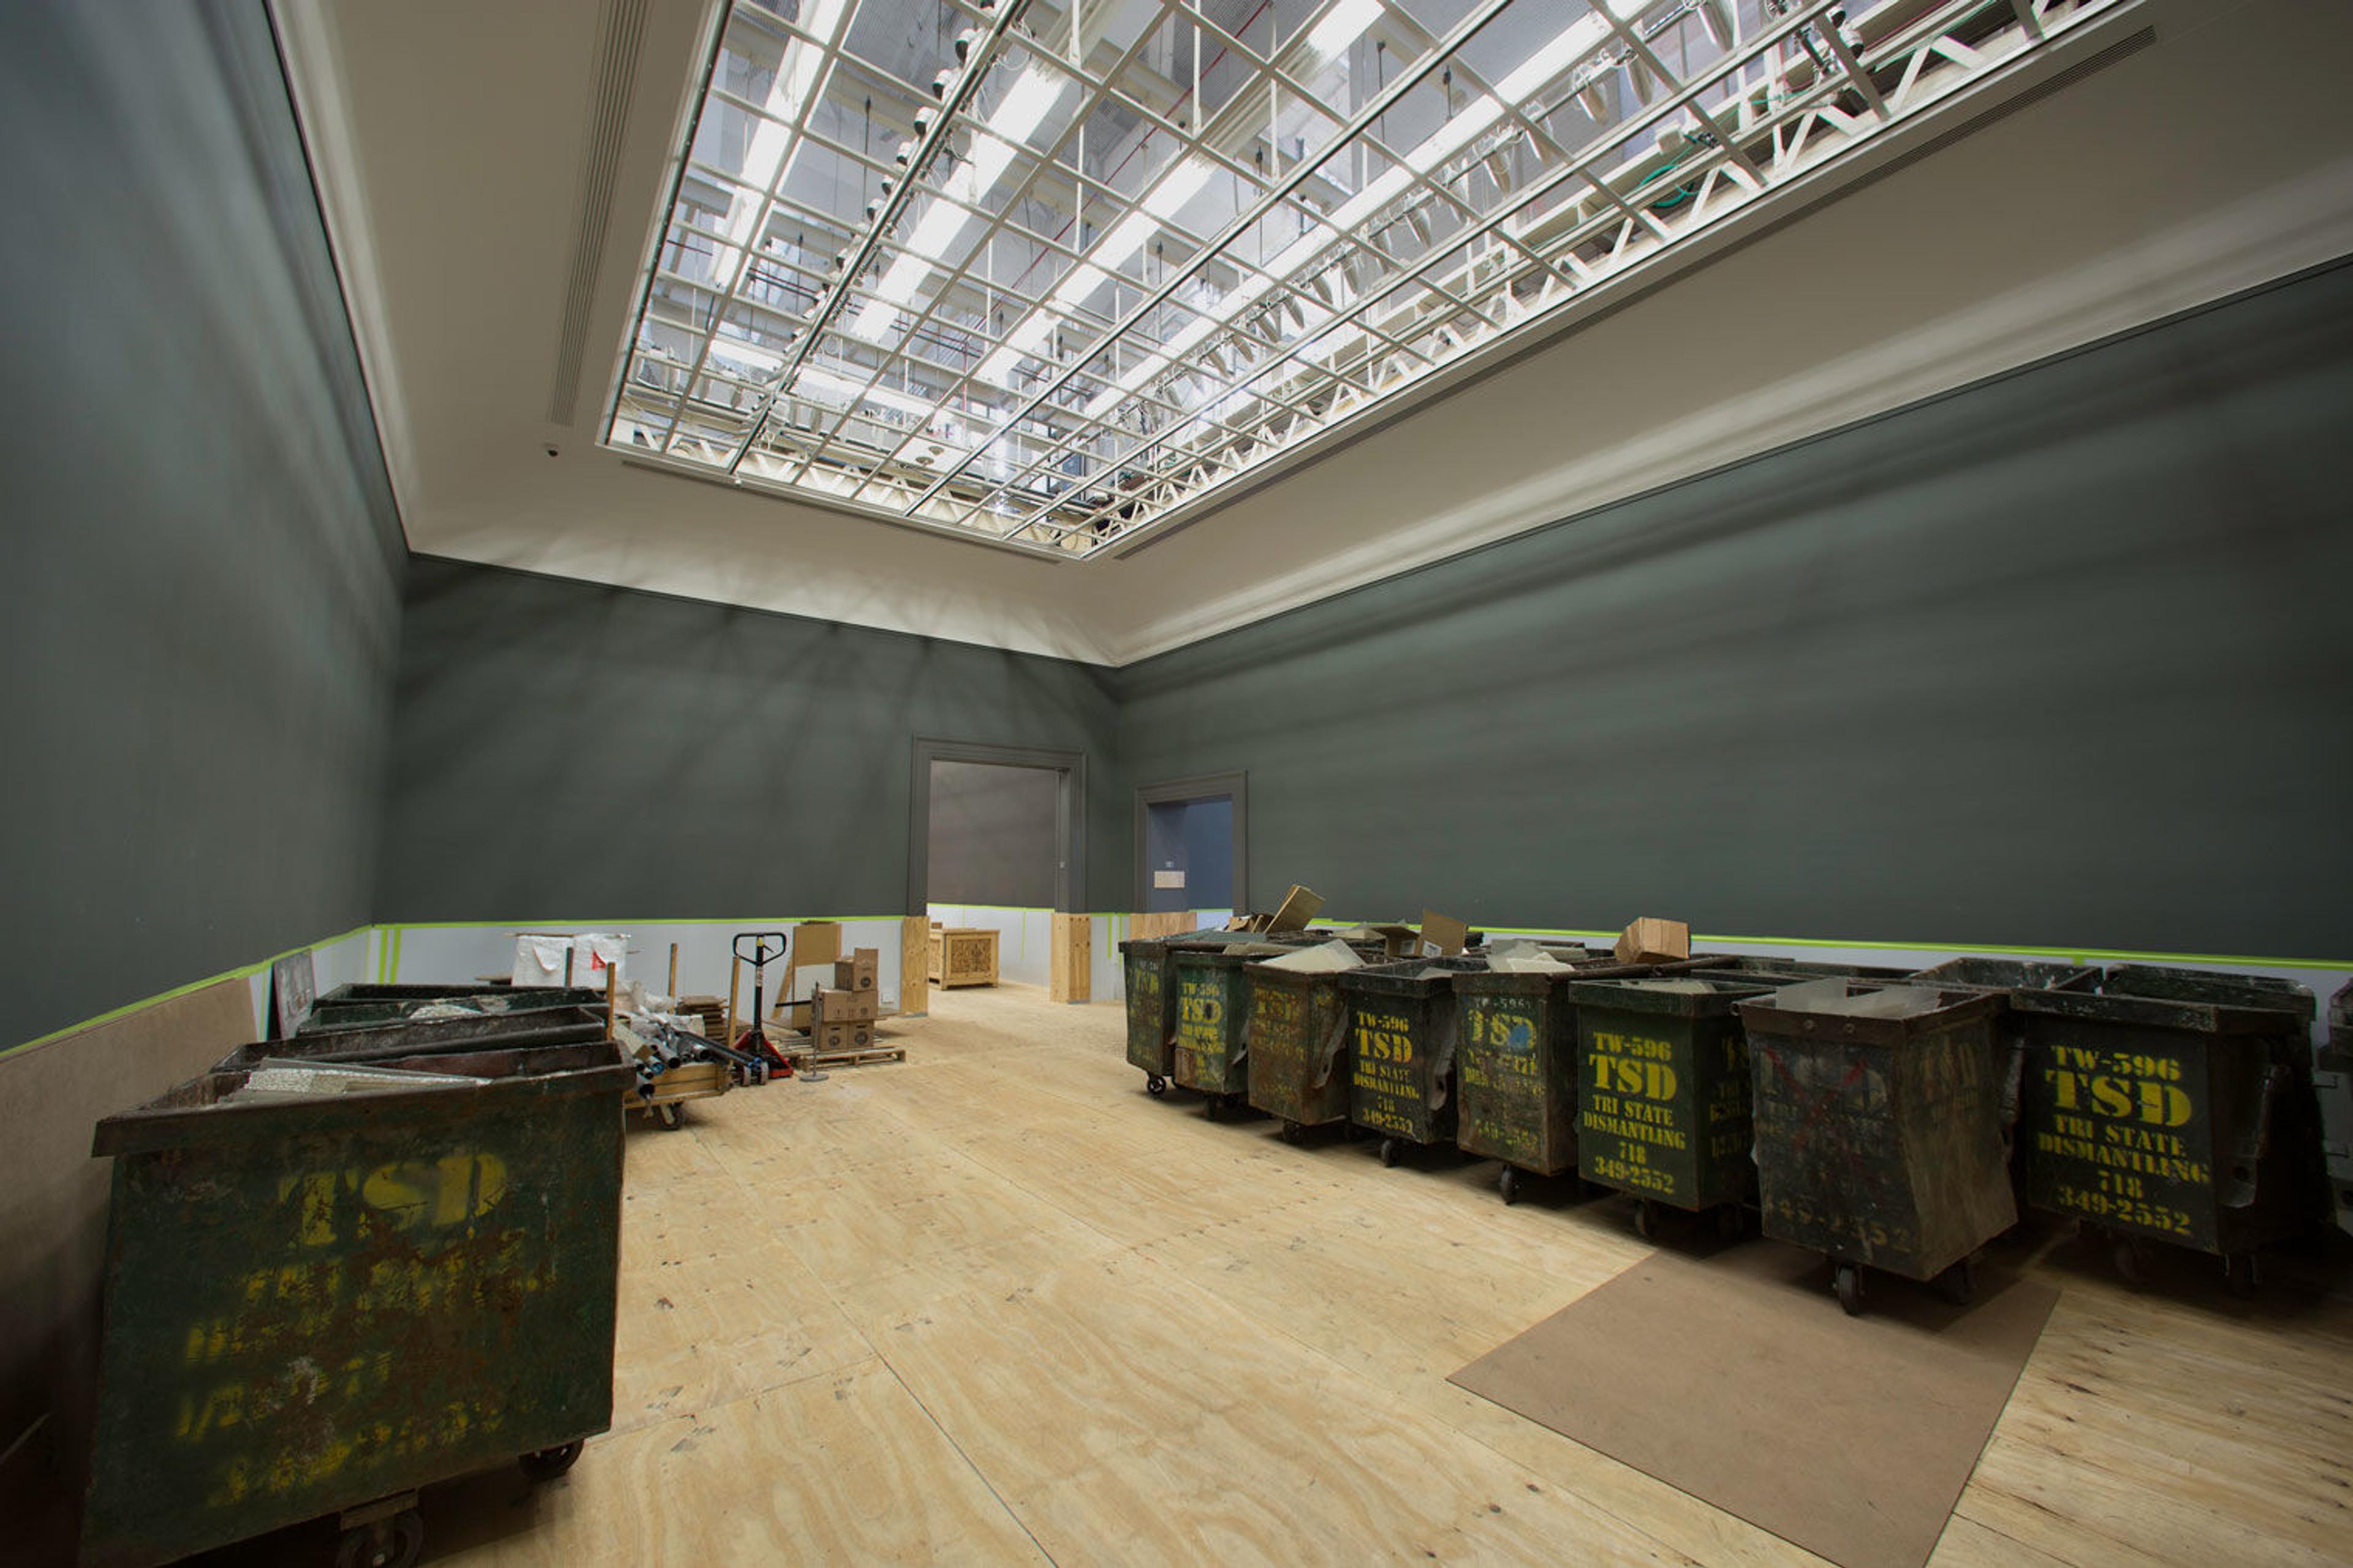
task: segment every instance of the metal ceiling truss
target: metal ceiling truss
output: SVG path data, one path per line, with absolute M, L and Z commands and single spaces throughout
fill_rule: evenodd
M 1862 144 L 2130 0 L 733 0 L 721 20 L 608 406 L 606 444 L 643 461 L 1067 559 L 1124 546 L 1215 503 L 1239 483 L 1530 339 Z

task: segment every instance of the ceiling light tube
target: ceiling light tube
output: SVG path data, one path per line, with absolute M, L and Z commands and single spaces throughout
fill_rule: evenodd
M 1306 69 L 1313 71 L 1349 48 L 1384 12 L 1380 0 L 1338 0 L 1330 12 L 1307 33 L 1306 47 L 1312 60 Z

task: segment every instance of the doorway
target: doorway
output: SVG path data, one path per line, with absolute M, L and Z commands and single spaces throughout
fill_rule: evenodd
M 997 931 L 997 973 L 1002 980 L 1044 985 L 1050 980 L 1052 914 L 1074 910 L 1084 897 L 1085 758 L 1080 753 L 918 739 L 913 742 L 907 911 L 954 927 Z
M 1249 909 L 1247 883 L 1247 775 L 1231 773 L 1146 785 L 1136 791 L 1136 909 L 1143 912 L 1239 912 Z

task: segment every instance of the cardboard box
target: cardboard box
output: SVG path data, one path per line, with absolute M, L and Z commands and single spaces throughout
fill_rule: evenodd
M 879 974 L 879 951 L 874 949 L 857 949 L 850 959 L 837 960 L 833 966 L 833 988 L 848 991 L 873 991 L 877 988 Z
M 1302 885 L 1292 885 L 1269 922 L 1263 929 L 1277 932 L 1304 930 L 1324 905 L 1324 898 Z
M 820 1030 L 827 1025 L 847 1021 L 873 1022 L 879 1015 L 879 994 L 873 990 L 859 991 L 826 989 L 819 991 L 814 999 L 813 1019 L 815 1026 Z
M 1464 922 L 1425 910 L 1421 920 L 1419 953 L 1424 957 L 1456 956 L 1463 952 L 1470 930 Z
M 832 1052 L 868 1049 L 876 1044 L 875 1026 L 871 1021 L 851 1021 L 848 1022 L 829 1022 L 819 1026 L 813 1034 L 811 1045 L 818 1052 Z
M 1641 917 L 1630 923 L 1616 942 L 1614 952 L 1619 963 L 1662 963 L 1687 959 L 1690 955 L 1689 928 L 1684 922 L 1652 917 Z

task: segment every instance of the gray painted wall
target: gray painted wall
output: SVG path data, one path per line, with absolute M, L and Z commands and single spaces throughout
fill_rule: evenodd
M 0 501 L 8 549 L 0 585 L 0 720 L 11 763 L 0 774 L 0 946 L 9 952 L 9 1011 L 0 1048 L 368 922 L 400 613 L 402 542 L 266 12 L 256 0 L 168 6 L 0 5 L 0 296 L 8 303 L 0 371 Z M 9 1562 L 68 1563 L 90 1427 L 109 1165 L 88 1155 L 92 1121 L 159 1093 L 250 1033 L 245 982 L 0 1058 L 0 1122 L 11 1142 L 0 1199 L 0 1450 Z
M 11 955 L 11 1009 L 0 1049 L 152 994 L 367 922 L 399 610 L 402 544 L 323 233 L 263 6 L 223 3 L 155 8 L 32 4 L 0 6 L 0 295 L 7 300 L 7 349 L 0 357 L 0 489 L 10 551 L 0 582 L 0 726 L 16 764 L 1 771 L 0 943 Z
M 1120 764 L 1135 780 L 1248 770 L 1253 885 L 1307 881 L 1343 916 L 1409 916 L 1428 905 L 1494 925 L 1615 926 L 1641 912 L 1680 916 L 1709 933 L 2138 948 L 2311 958 L 2353 956 L 2347 781 L 2353 776 L 2353 663 L 2345 635 L 2353 549 L 2346 438 L 2353 401 L 2353 268 L 2339 267 L 1123 670 Z
M 1117 722 L 1107 672 L 1075 663 L 419 556 L 411 562 L 377 914 L 385 921 L 656 919 L 889 913 L 906 904 L 913 740 L 921 738 L 1084 752 L 1089 758 L 1089 909 L 1124 907 L 1128 795 L 1111 761 Z
M 926 868 L 929 901 L 1035 909 L 1053 908 L 1057 847 L 1058 773 L 1050 770 L 986 763 L 934 761 L 931 766 Z

